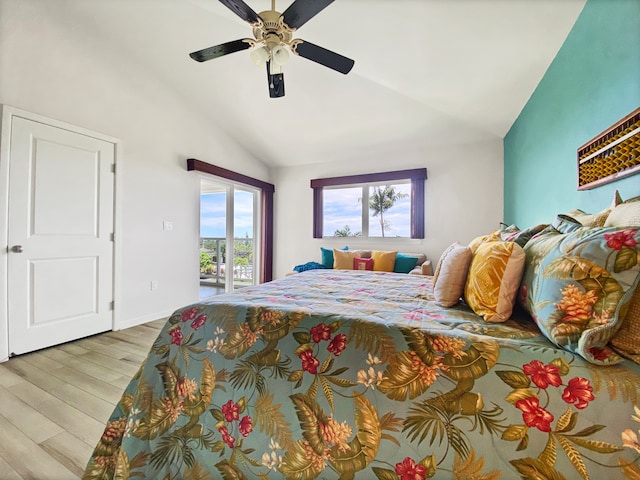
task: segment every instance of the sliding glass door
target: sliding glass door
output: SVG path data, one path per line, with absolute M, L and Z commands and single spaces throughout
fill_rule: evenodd
M 260 192 L 256 189 L 222 180 L 205 178 L 201 178 L 200 214 L 200 297 L 203 298 L 223 291 L 228 292 L 241 287 L 259 283 L 260 247 Z

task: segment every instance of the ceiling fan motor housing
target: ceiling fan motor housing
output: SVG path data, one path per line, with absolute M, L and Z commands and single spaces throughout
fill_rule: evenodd
M 263 22 L 252 30 L 256 40 L 264 42 L 270 49 L 277 45 L 284 43 L 288 45 L 292 38 L 292 30 L 282 22 L 282 14 L 274 10 L 260 12 L 259 16 Z

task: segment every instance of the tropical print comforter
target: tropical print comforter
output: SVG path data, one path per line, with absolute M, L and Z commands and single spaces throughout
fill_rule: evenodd
M 87 466 L 84 479 L 368 479 L 393 480 L 450 479 L 640 479 L 640 366 L 629 362 L 607 367 L 593 365 L 549 343 L 526 317 L 488 325 L 463 305 L 446 309 L 433 304 L 431 277 L 375 272 L 315 270 L 217 297 L 213 301 L 181 308 L 171 316 L 111 416 Z

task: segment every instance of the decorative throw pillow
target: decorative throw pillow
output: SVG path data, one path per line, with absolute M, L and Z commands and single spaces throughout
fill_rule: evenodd
M 457 304 L 463 293 L 467 277 L 468 270 L 472 259 L 471 248 L 457 243 L 453 243 L 444 251 L 437 264 L 433 280 L 433 291 L 436 303 L 441 306 L 446 307 L 451 307 Z
M 501 240 L 500 233 L 499 229 L 487 235 L 479 236 L 473 239 L 468 245 L 472 252 L 474 254 L 479 245 L 488 242 L 497 241 Z
M 373 267 L 374 271 L 378 271 L 393 272 L 397 255 L 397 251 L 381 251 L 373 250 L 371 256 L 374 261 Z
M 333 249 L 330 249 L 321 247 L 322 262 L 321 262 L 324 267 L 329 269 L 333 268 L 334 262 L 334 256 Z M 349 246 L 345 246 L 342 250 L 347 251 Z
M 635 197 L 624 202 L 613 208 L 605 223 L 605 226 L 621 227 L 638 226 L 640 225 L 640 197 Z
M 630 359 L 639 364 L 640 364 L 640 284 L 638 284 L 635 289 L 630 301 L 626 307 L 626 314 L 621 311 L 621 315 L 624 319 L 620 328 L 611 340 L 610 344 L 618 354 Z
M 464 297 L 467 303 L 475 312 L 489 322 L 503 322 L 509 319 L 512 313 L 523 272 L 525 256 L 524 251 L 516 242 L 497 241 L 481 243 L 473 254 L 464 290 Z
M 400 253 L 399 252 L 396 256 L 393 271 L 397 273 L 409 273 L 416 265 L 418 261 L 417 257 L 405 255 Z
M 514 237 L 520 232 L 520 228 L 515 225 L 509 225 L 503 224 L 503 228 L 498 230 L 498 234 L 501 240 L 508 241 L 513 241 Z
M 332 268 L 336 269 L 340 269 L 353 270 L 354 266 L 353 259 L 360 257 L 360 252 L 356 250 L 352 251 L 347 251 L 343 250 L 333 249 L 334 259 L 334 263 Z
M 638 228 L 583 227 L 565 234 L 550 229 L 537 236 L 528 243 L 525 249 L 527 260 L 521 288 L 521 300 L 538 325 L 543 334 L 558 346 L 580 355 L 592 363 L 601 364 L 618 363 L 622 359 L 606 345 L 620 327 L 625 309 L 640 278 L 639 246 L 640 234 Z
M 575 209 L 568 212 L 567 213 L 568 216 L 572 217 L 583 225 L 593 227 L 600 227 L 604 226 L 607 219 L 612 209 L 608 208 L 600 212 L 593 214 L 589 214 L 579 209 Z
M 353 269 L 356 270 L 369 270 L 369 271 L 373 270 L 374 259 L 370 258 L 365 258 L 357 257 L 359 258 L 354 258 L 353 263 Z
M 540 225 L 533 226 L 519 232 L 513 239 L 517 244 L 524 248 L 526 244 L 531 238 L 545 229 L 549 224 L 538 224 Z

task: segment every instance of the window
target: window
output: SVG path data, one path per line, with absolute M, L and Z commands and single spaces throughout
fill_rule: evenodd
M 424 238 L 424 182 L 427 177 L 426 169 L 416 169 L 381 173 L 328 178 L 311 180 L 311 187 L 314 191 L 314 238 L 337 236 L 385 237 Z

